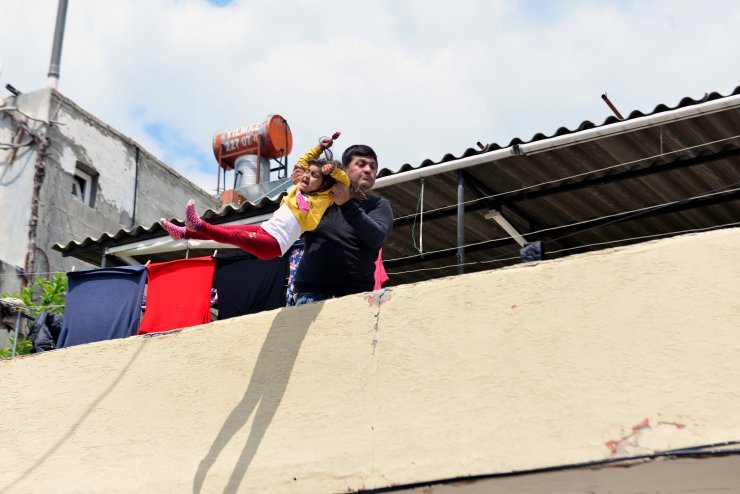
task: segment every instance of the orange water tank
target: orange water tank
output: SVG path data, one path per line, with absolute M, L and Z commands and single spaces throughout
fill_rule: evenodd
M 260 155 L 269 159 L 277 159 L 288 155 L 292 149 L 292 135 L 286 120 L 279 115 L 269 115 L 266 120 L 253 125 L 245 126 L 235 129 L 215 133 L 213 140 L 213 148 L 214 154 L 221 167 L 229 170 L 234 168 L 234 161 L 238 158 L 245 155 Z

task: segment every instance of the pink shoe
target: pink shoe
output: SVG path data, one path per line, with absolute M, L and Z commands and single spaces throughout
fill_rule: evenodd
M 195 206 L 194 200 L 190 199 L 186 206 L 186 228 L 196 231 L 201 227 L 202 221 L 196 211 Z
M 174 224 L 163 218 L 161 218 L 160 223 L 162 226 L 169 234 L 174 240 L 180 240 L 184 238 L 186 229 L 185 227 L 178 226 Z

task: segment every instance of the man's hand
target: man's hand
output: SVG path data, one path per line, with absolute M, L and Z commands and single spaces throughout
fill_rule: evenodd
M 329 137 L 325 137 L 321 139 L 320 140 L 320 145 L 323 149 L 327 149 L 331 147 L 333 143 L 333 140 Z
M 347 202 L 351 198 L 350 189 L 346 186 L 340 183 L 335 183 L 329 191 L 329 195 L 332 199 L 335 204 L 339 206 Z
M 292 172 L 291 175 L 291 181 L 295 186 L 299 183 L 305 172 L 306 171 L 299 167 L 295 167 Z

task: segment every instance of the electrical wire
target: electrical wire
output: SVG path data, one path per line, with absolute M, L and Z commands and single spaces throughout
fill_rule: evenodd
M 0 143 L 0 150 L 5 150 L 18 149 L 24 147 L 30 146 L 34 141 L 34 139 L 30 139 L 26 142 L 17 144 L 12 144 Z
M 733 222 L 709 227 L 674 231 L 658 234 L 630 237 L 612 241 L 599 242 L 557 250 L 552 251 L 548 251 L 548 254 L 555 254 L 572 250 L 585 249 L 592 247 L 606 245 L 614 245 L 632 241 L 673 236 L 714 230 L 732 227 L 736 226 L 740 226 L 740 222 Z M 520 255 L 509 257 L 502 257 L 519 251 L 511 251 L 501 256 L 486 260 L 480 261 L 473 261 L 463 264 L 467 266 L 497 262 L 504 262 L 522 259 Z M 456 268 L 459 264 L 452 264 L 450 265 L 401 271 L 387 271 L 387 275 L 396 275 L 427 271 Z
M 34 272 L 12 273 L 0 273 L 0 276 L 17 276 L 22 277 L 20 276 L 35 275 L 48 275 L 65 274 L 68 272 L 64 271 L 49 271 L 47 272 Z
M 613 245 L 638 240 L 644 240 L 656 238 L 708 231 L 736 226 L 740 226 L 740 222 L 734 222 L 721 225 L 717 225 L 710 227 L 674 231 L 665 233 L 649 235 L 637 236 L 619 240 L 600 242 L 550 251 L 548 251 L 548 254 L 554 254 L 558 253 L 604 245 Z
M 733 183 L 678 200 L 669 201 L 662 203 L 632 210 L 620 212 L 580 221 L 564 225 L 558 225 L 529 232 L 525 235 L 530 236 L 565 227 L 572 227 L 596 222 L 611 218 L 616 218 L 615 220 L 604 224 L 576 231 L 544 242 L 549 243 L 592 230 L 637 217 L 650 211 L 654 211 L 662 208 L 701 198 L 705 198 L 733 192 L 740 190 L 740 188 L 734 188 L 726 190 L 721 190 L 740 184 L 740 180 Z M 463 247 L 471 247 L 498 240 L 514 239 L 511 235 L 503 236 L 463 245 Z M 427 251 L 427 255 L 442 253 L 457 250 L 459 246 L 455 246 L 434 251 Z M 387 262 L 404 260 L 419 257 L 418 253 L 410 255 L 386 260 Z
M 52 123 L 52 121 L 49 121 L 33 117 L 24 112 L 16 107 L 3 107 L 5 108 L 0 108 L 0 112 L 12 112 L 10 111 L 16 112 L 20 114 L 27 119 L 46 124 Z M 60 122 L 53 122 L 54 123 L 60 124 Z

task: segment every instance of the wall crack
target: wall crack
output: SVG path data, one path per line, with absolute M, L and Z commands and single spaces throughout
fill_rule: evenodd
M 392 298 L 391 291 L 387 289 L 381 289 L 367 294 L 367 300 L 369 305 L 378 308 L 374 316 L 375 320 L 373 331 L 372 348 L 373 356 L 379 340 L 381 306 Z

